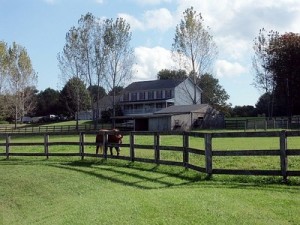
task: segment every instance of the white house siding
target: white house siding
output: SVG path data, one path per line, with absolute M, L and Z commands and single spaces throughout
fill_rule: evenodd
M 189 105 L 193 104 L 194 92 L 194 86 L 190 80 L 188 79 L 184 81 L 176 87 L 174 92 L 175 94 L 175 105 Z M 199 88 L 196 89 L 197 104 L 201 104 L 201 92 Z

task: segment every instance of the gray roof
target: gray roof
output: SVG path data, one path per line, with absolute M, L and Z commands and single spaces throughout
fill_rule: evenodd
M 211 106 L 207 104 L 197 104 L 195 105 L 177 105 L 168 107 L 161 110 L 157 112 L 154 113 L 157 114 L 181 114 L 195 112 L 202 113 L 206 113 L 208 109 L 211 109 Z
M 167 80 L 158 80 L 146 81 L 134 82 L 127 86 L 124 91 L 137 91 L 146 90 L 165 89 L 169 89 L 174 88 L 184 81 L 185 80 L 174 80 L 171 79 Z

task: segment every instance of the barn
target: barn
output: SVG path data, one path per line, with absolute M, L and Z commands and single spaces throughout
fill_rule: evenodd
M 182 105 L 172 106 L 165 108 L 150 115 L 140 115 L 132 116 L 122 119 L 129 119 L 134 121 L 134 130 L 139 131 L 186 131 L 190 130 L 194 128 L 204 129 L 215 128 L 222 128 L 224 125 L 224 115 L 220 113 L 208 104 L 199 104 L 195 105 Z
M 195 105 L 183 105 L 173 106 L 166 108 L 154 113 L 154 117 L 149 118 L 149 131 L 164 131 L 177 130 L 186 131 L 190 130 L 194 128 L 221 128 L 224 123 L 224 116 L 208 104 L 199 104 Z

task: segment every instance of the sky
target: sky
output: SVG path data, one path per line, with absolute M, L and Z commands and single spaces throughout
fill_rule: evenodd
M 37 90 L 42 91 L 49 87 L 56 90 L 61 90 L 64 84 L 60 78 L 61 72 L 58 67 L 57 54 L 61 52 L 65 44 L 65 37 L 70 28 L 77 25 L 81 16 L 89 12 L 99 18 L 124 18 L 131 26 L 132 37 L 131 46 L 133 47 L 136 60 L 132 82 L 135 81 L 152 80 L 156 79 L 158 71 L 165 69 L 173 69 L 175 65 L 171 58 L 170 50 L 174 39 L 176 26 L 181 21 L 184 10 L 192 6 L 204 18 L 204 25 L 210 27 L 210 32 L 218 48 L 218 54 L 212 67 L 211 72 L 230 96 L 229 102 L 232 106 L 255 105 L 262 93 L 253 86 L 254 73 L 252 67 L 253 47 L 254 39 L 258 36 L 260 28 L 264 28 L 268 31 L 274 30 L 282 34 L 289 32 L 300 33 L 300 0 L 266 0 L 262 1 L 256 0 L 0 0 L 0 40 L 10 45 L 15 42 L 25 47 L 31 59 L 34 69 L 38 74 Z

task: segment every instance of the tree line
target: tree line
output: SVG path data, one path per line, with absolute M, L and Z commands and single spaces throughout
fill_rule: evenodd
M 6 42 L 0 41 L 0 102 L 0 119 L 13 118 L 16 122 L 21 116 L 30 115 L 62 114 L 72 117 L 77 116 L 76 112 L 92 108 L 94 121 L 98 121 L 101 117 L 99 113 L 99 100 L 106 95 L 112 95 L 112 106 L 111 117 L 116 116 L 116 97 L 125 85 L 130 82 L 133 72 L 134 58 L 133 49 L 130 44 L 132 35 L 129 24 L 123 18 L 111 19 L 96 18 L 91 12 L 81 16 L 77 25 L 72 27 L 67 31 L 63 48 L 57 55 L 58 62 L 61 73 L 60 78 L 65 84 L 61 91 L 54 90 L 50 88 L 40 92 L 36 91 L 37 74 L 32 67 L 31 61 L 25 48 L 15 43 L 10 46 Z M 224 88 L 219 84 L 219 80 L 210 72 L 217 54 L 217 47 L 210 32 L 210 28 L 205 26 L 203 16 L 191 7 L 183 11 L 183 16 L 180 22 L 176 27 L 173 42 L 171 47 L 172 57 L 178 68 L 173 69 L 165 69 L 158 72 L 157 79 L 180 79 L 189 77 L 194 85 L 194 90 L 187 94 L 195 105 L 199 103 L 196 97 L 196 88 L 200 87 L 203 91 L 201 102 L 210 104 L 228 116 L 253 116 L 257 115 L 278 116 L 290 116 L 300 113 L 299 81 L 300 59 L 300 35 L 293 33 L 280 34 L 275 31 L 267 32 L 262 28 L 254 41 L 254 56 L 252 61 L 254 70 L 254 85 L 263 93 L 255 106 L 233 106 L 228 102 L 229 96 Z
M 255 72 L 254 81 L 254 86 L 263 93 L 256 106 L 266 112 L 267 111 L 266 115 L 270 117 L 275 116 L 286 116 L 291 119 L 292 115 L 300 115 L 300 34 L 290 32 L 283 34 L 272 30 L 268 32 L 264 29 L 261 29 L 258 36 L 254 39 L 254 48 L 253 67 Z

